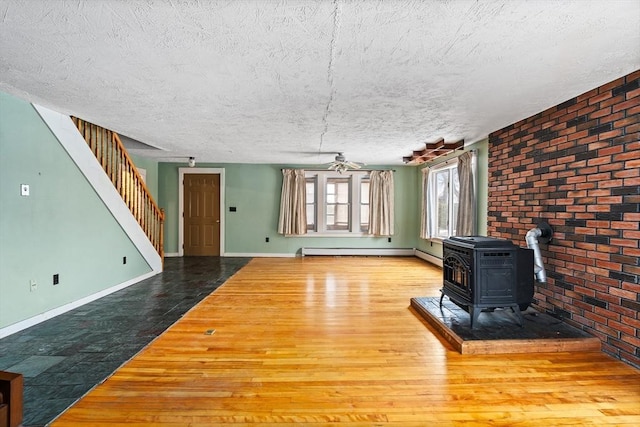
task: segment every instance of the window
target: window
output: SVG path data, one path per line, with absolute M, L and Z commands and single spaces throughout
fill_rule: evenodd
M 350 231 L 350 218 L 351 220 L 350 209 L 351 178 L 327 178 L 325 188 L 326 192 L 325 201 L 325 223 L 327 230 L 333 230 Z
M 307 229 L 310 230 L 316 230 L 316 182 L 317 182 L 316 178 L 310 178 L 306 177 L 306 207 Z
M 368 178 L 361 180 L 360 201 L 360 230 L 364 233 L 368 232 L 369 226 L 369 214 L 370 210 L 369 203 L 369 182 Z
M 436 226 L 436 237 L 446 238 L 457 234 L 455 228 L 457 213 L 459 189 L 459 183 L 457 169 L 456 165 L 439 170 L 434 171 L 433 192 L 435 196 Z
M 474 235 L 476 219 L 476 203 L 475 199 L 476 177 L 476 151 L 472 150 L 461 154 L 456 161 L 445 163 L 436 167 L 423 169 L 423 194 L 420 237 L 426 239 L 444 239 L 452 236 L 463 235 Z
M 440 168 L 430 170 L 427 182 L 427 186 L 425 198 L 429 230 L 428 234 L 422 237 L 445 239 L 456 234 L 456 220 L 458 213 L 460 186 L 458 178 L 458 168 L 456 163 Z
M 339 174 L 333 171 L 306 171 L 307 203 L 307 224 L 308 234 L 326 234 L 360 235 L 367 232 L 369 219 L 369 176 L 367 172 L 352 171 Z

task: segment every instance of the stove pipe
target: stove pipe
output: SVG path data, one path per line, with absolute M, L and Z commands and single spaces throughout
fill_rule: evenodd
M 552 235 L 552 229 L 547 223 L 541 223 L 537 227 L 532 229 L 527 232 L 525 237 L 528 248 L 533 250 L 534 254 L 534 272 L 539 283 L 546 283 L 547 279 L 545 268 L 543 263 L 538 240 L 539 237 L 550 239 Z

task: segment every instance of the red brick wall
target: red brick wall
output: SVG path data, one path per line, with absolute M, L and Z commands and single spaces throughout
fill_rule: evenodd
M 547 245 L 540 245 L 548 276 L 547 284 L 536 283 L 534 304 L 538 309 L 562 318 L 601 339 L 604 351 L 640 368 L 640 70 L 491 134 L 489 140 L 488 235 L 512 240 L 520 246 L 526 246 L 525 233 L 541 221 L 547 221 L 554 230 L 554 239 Z

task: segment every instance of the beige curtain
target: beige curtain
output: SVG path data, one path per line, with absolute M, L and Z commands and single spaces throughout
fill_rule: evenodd
M 278 229 L 278 233 L 286 235 L 304 235 L 307 231 L 306 208 L 306 183 L 304 170 L 300 169 L 282 169 L 283 179 L 282 187 Z
M 459 203 L 456 224 L 456 235 L 461 236 L 468 236 L 475 235 L 475 200 L 473 162 L 473 153 L 468 151 L 462 154 L 458 158 L 458 163 L 459 193 Z
M 425 239 L 430 239 L 433 235 L 432 231 L 434 228 L 432 224 L 432 220 L 429 215 L 430 204 L 429 189 L 429 180 L 430 168 L 426 167 L 421 170 L 422 174 L 421 201 L 421 219 L 420 238 Z
M 371 171 L 370 176 L 369 205 L 370 212 L 368 234 L 379 236 L 392 236 L 394 233 L 394 186 L 393 171 L 385 170 L 387 171 Z

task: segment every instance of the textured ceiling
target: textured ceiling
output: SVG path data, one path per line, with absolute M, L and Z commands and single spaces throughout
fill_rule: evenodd
M 349 160 L 377 164 L 400 164 L 403 157 L 442 137 L 451 142 L 463 138 L 469 144 L 485 137 L 489 133 L 640 68 L 640 0 L 566 1 L 536 0 L 428 1 L 292 1 L 240 1 L 0 0 L 0 90 L 63 113 L 80 117 L 162 150 L 133 149 L 134 153 L 168 160 L 194 156 L 201 162 L 294 163 L 317 164 L 332 161 L 334 152 L 343 151 Z

